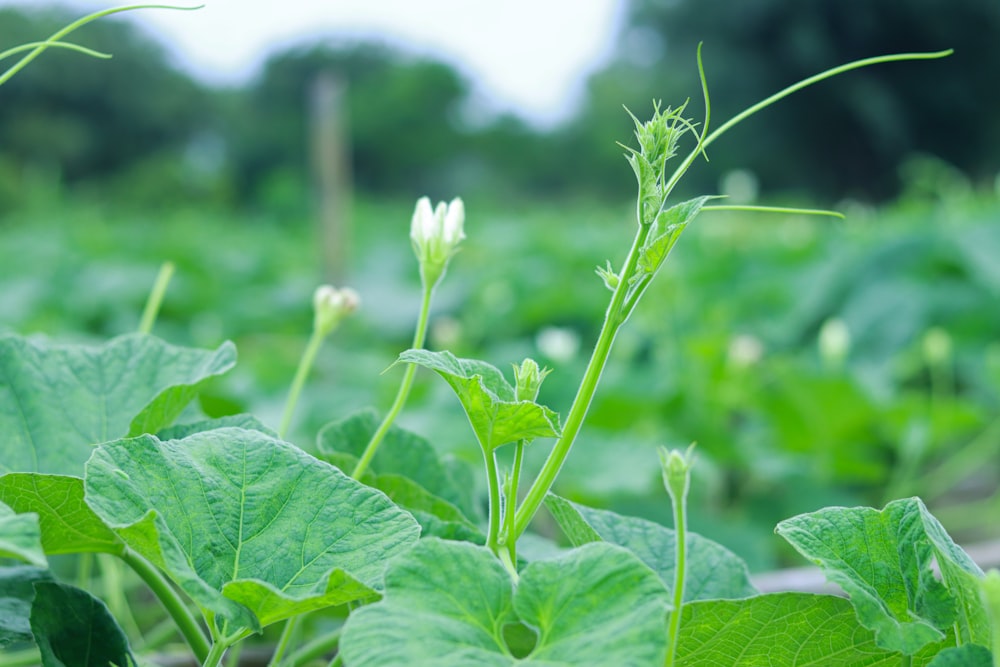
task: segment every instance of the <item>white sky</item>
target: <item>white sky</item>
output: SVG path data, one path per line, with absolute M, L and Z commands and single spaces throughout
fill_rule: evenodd
M 571 112 L 582 91 L 583 78 L 607 61 L 623 17 L 623 0 L 204 0 L 205 7 L 192 13 L 150 9 L 120 15 L 145 26 L 169 46 L 181 66 L 210 83 L 242 83 L 252 76 L 270 53 L 306 39 L 374 37 L 403 44 L 408 50 L 437 57 L 455 66 L 474 83 L 477 95 L 491 110 L 513 110 L 541 125 L 553 124 Z M 123 0 L 60 0 L 64 4 L 85 13 L 123 4 Z M 0 5 L 41 5 L 45 0 L 0 0 Z M 86 27 L 76 34 L 76 41 L 86 45 Z

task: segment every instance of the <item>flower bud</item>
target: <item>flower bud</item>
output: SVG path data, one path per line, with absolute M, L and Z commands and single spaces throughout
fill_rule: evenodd
M 692 443 L 684 453 L 677 450 L 668 450 L 662 446 L 658 449 L 661 465 L 661 471 L 665 487 L 670 496 L 676 502 L 685 497 L 688 491 L 690 482 L 690 471 L 694 464 L 693 451 L 696 444 Z
M 550 369 L 540 369 L 537 363 L 533 359 L 527 358 L 519 366 L 514 364 L 514 373 L 516 381 L 516 399 L 519 401 L 534 401 L 537 397 L 542 382 L 551 371 Z
M 824 364 L 829 368 L 838 368 L 842 367 L 850 349 L 850 333 L 845 322 L 838 318 L 831 318 L 824 322 L 819 332 L 818 339 L 818 345 L 821 358 Z
M 330 285 L 323 285 L 316 289 L 313 299 L 314 311 L 314 330 L 324 337 L 332 332 L 346 316 L 354 312 L 360 306 L 360 297 L 353 289 L 345 287 L 339 290 Z
M 952 356 L 952 340 L 950 335 L 943 329 L 939 327 L 932 327 L 925 334 L 922 341 L 923 354 L 927 364 L 934 367 L 942 366 L 948 363 Z
M 460 241 L 464 239 L 464 205 L 461 199 L 455 197 L 449 205 L 441 201 L 434 210 L 428 197 L 422 197 L 417 202 L 411 223 L 410 235 L 415 254 L 420 264 L 421 275 L 426 287 L 435 285 L 444 273 L 447 263 L 455 251 Z

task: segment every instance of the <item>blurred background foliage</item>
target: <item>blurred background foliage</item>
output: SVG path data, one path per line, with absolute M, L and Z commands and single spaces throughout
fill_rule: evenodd
M 165 51 L 127 23 L 103 20 L 78 33 L 82 44 L 116 54 L 110 62 L 50 51 L 0 89 L 0 330 L 91 341 L 133 330 L 160 261 L 175 261 L 178 269 L 155 332 L 173 343 L 209 346 L 235 339 L 242 363 L 203 398 L 203 410 L 214 415 L 249 409 L 275 424 L 311 321 L 311 290 L 331 273 L 318 232 L 311 99 L 324 76 L 338 82 L 350 175 L 351 266 L 340 270 L 361 293 L 364 307 L 325 348 L 300 413 L 295 440 L 308 448 L 319 426 L 369 404 L 386 409 L 399 374 L 379 375 L 409 343 L 420 295 L 417 272 L 406 235 L 415 196 L 466 199 L 468 236 L 436 298 L 430 344 L 505 367 L 529 354 L 554 369 L 539 398 L 559 411 L 567 410 L 602 318 L 607 294 L 592 268 L 608 259 L 619 264 L 632 235 L 633 177 L 620 156 L 632 130 L 623 103 L 644 119 L 654 98 L 675 104 L 691 96 L 690 117 L 702 114 L 694 53 L 701 40 L 713 103 L 713 125 L 792 82 L 847 60 L 898 51 L 957 50 L 949 59 L 863 69 L 796 95 L 730 133 L 692 170 L 686 188 L 748 200 L 843 207 L 847 222 L 706 213 L 693 226 L 620 339 L 577 451 L 568 462 L 557 490 L 579 500 L 669 523 L 669 507 L 659 481 L 655 447 L 700 441 L 692 525 L 735 549 L 757 569 L 783 564 L 788 554 L 770 532 L 779 519 L 830 504 L 877 504 L 919 493 L 963 541 L 998 537 L 1000 528 L 982 518 L 1000 514 L 1000 231 L 997 195 L 1000 148 L 999 5 L 993 0 L 745 0 L 633 0 L 612 62 L 590 78 L 582 107 L 565 124 L 542 130 L 515 116 L 482 114 L 470 96 L 470 84 L 450 66 L 376 44 L 301 44 L 271 57 L 257 78 L 241 88 L 209 89 L 171 67 Z M 427 373 L 400 421 L 474 464 L 479 455 L 450 389 Z M 21 11 L 0 10 L 0 46 L 46 37 L 74 17 L 58 10 Z M 546 443 L 533 445 L 534 466 L 544 458 Z

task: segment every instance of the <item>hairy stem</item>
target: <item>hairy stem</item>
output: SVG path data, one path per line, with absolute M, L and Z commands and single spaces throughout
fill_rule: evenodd
M 355 479 L 359 479 L 366 471 L 379 446 L 405 404 L 410 392 L 417 367 L 413 364 L 408 364 L 392 406 L 373 435 L 351 475 Z M 420 311 L 411 349 L 422 349 L 425 343 L 431 302 L 434 285 L 424 285 Z
M 173 262 L 165 262 L 161 266 L 144 308 L 138 329 L 138 333 L 151 334 L 167 289 L 175 268 Z
M 160 601 L 177 626 L 198 661 L 203 662 L 207 660 L 210 650 L 208 639 L 197 621 L 178 594 L 169 583 L 152 564 L 130 550 L 126 549 L 121 556 L 122 560 L 132 568 L 147 585 Z
M 635 273 L 641 248 L 650 231 L 650 226 L 639 226 L 633 244 L 620 275 L 618 284 L 610 302 L 600 334 L 560 436 L 527 493 L 515 515 L 513 532 L 510 537 L 516 540 L 524 531 L 540 507 L 557 476 L 582 426 L 609 355 L 617 332 L 626 319 L 623 309 L 631 276 Z

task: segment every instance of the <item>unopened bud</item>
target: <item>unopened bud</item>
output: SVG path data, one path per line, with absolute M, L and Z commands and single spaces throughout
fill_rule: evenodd
M 938 327 L 933 327 L 925 333 L 922 342 L 923 353 L 926 361 L 929 366 L 940 366 L 948 363 L 952 355 L 952 340 L 949 334 L 944 330 Z
M 675 501 L 679 501 L 687 495 L 690 482 L 690 472 L 694 462 L 693 451 L 696 444 L 692 443 L 682 454 L 679 450 L 668 450 L 661 446 L 658 451 L 660 459 L 662 476 L 666 490 Z
M 514 372 L 516 383 L 516 399 L 519 401 L 534 401 L 537 397 L 541 385 L 546 376 L 552 371 L 549 369 L 540 369 L 537 363 L 533 359 L 527 358 L 519 366 L 514 364 Z
M 354 312 L 360 306 L 360 297 L 352 288 L 337 289 L 330 285 L 323 285 L 315 290 L 313 301 L 314 309 L 314 329 L 324 336 L 332 332 L 346 316 Z
M 850 333 L 845 322 L 838 318 L 832 318 L 825 321 L 819 332 L 818 339 L 818 346 L 821 358 L 826 366 L 830 368 L 838 368 L 842 366 L 848 354 L 850 347 Z
M 442 276 L 449 260 L 456 250 L 458 245 L 464 238 L 464 205 L 461 199 L 455 197 L 449 205 L 441 201 L 433 210 L 427 196 L 418 199 L 412 219 L 410 235 L 414 250 L 420 265 L 421 274 L 426 287 L 433 286 Z

